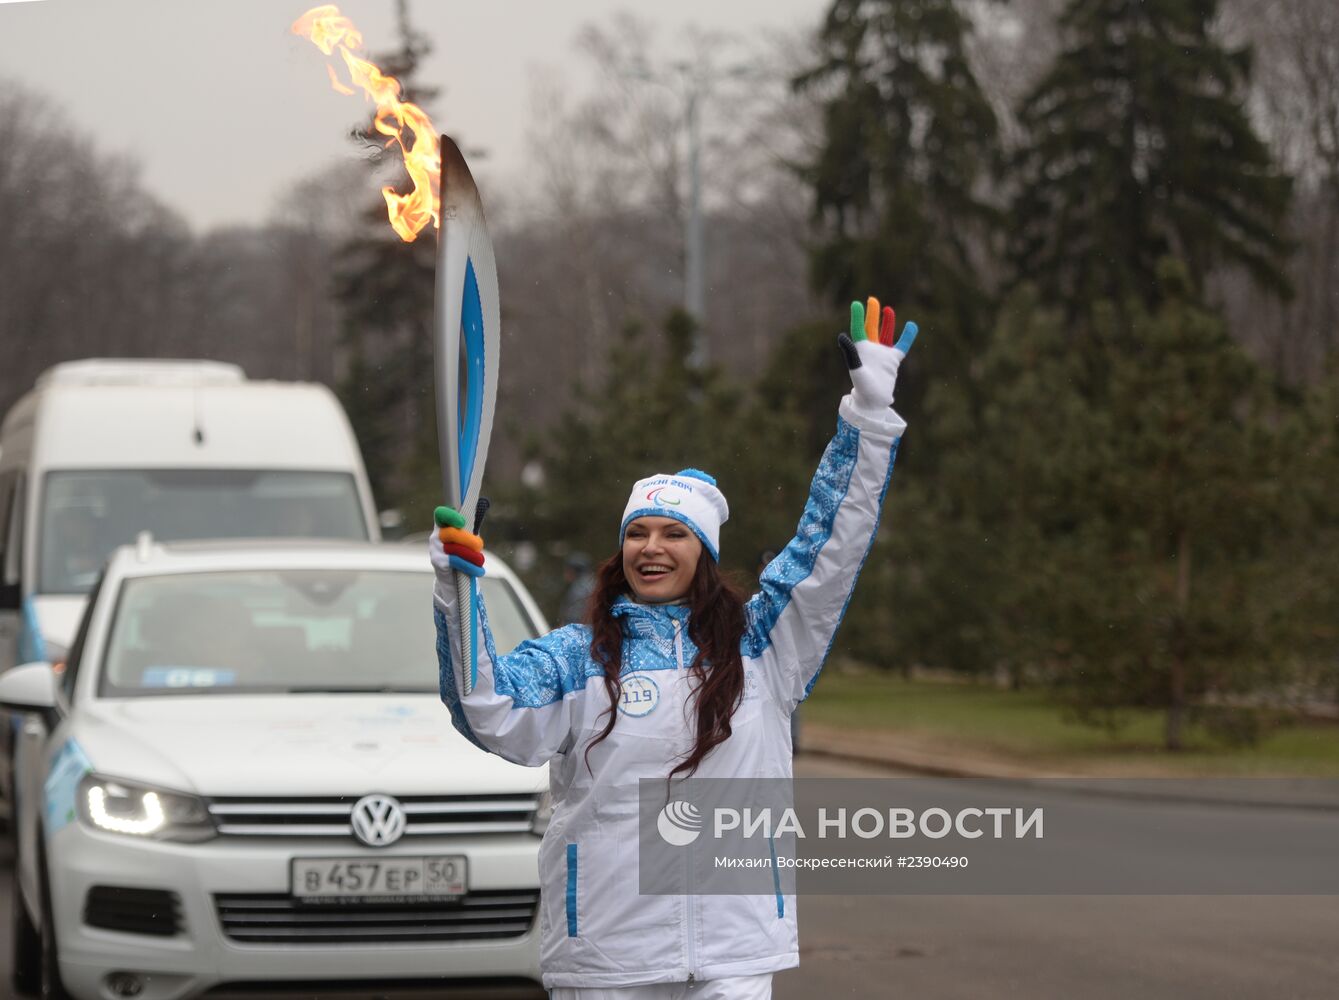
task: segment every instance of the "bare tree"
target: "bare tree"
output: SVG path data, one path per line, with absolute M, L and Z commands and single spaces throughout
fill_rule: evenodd
M 520 181 L 509 223 L 499 237 L 499 264 L 504 285 L 504 346 L 509 358 L 501 391 L 520 405 L 529 423 L 560 410 L 573 379 L 596 385 L 612 343 L 631 321 L 657 331 L 665 314 L 684 300 L 685 226 L 689 189 L 683 84 L 710 85 L 699 97 L 705 248 L 705 329 L 711 360 L 741 371 L 758 366 L 782 331 L 819 313 L 807 281 L 808 194 L 792 167 L 818 138 L 814 103 L 791 93 L 788 80 L 807 57 L 807 40 L 789 35 L 743 40 L 691 30 L 665 40 L 644 20 L 623 14 L 605 26 L 584 28 L 576 41 L 587 71 L 586 84 L 576 86 L 553 71 L 539 71 L 533 80 L 532 172 Z
M 332 293 L 335 250 L 359 229 L 359 210 L 374 192 L 375 179 L 356 163 L 342 163 L 295 183 L 276 201 L 269 224 L 278 272 L 275 276 L 280 293 L 274 303 L 277 322 L 289 334 L 291 369 L 289 377 L 335 384 L 343 373 L 340 368 L 338 305 Z
M 181 322 L 188 301 L 173 289 L 183 265 L 181 249 L 190 243 L 184 223 L 141 190 L 133 162 L 99 153 L 48 102 L 17 84 L 0 82 L 0 133 L 7 137 L 0 168 L 0 268 L 5 276 L 5 293 L 0 298 L 0 342 L 5 345 L 7 362 L 0 380 L 0 409 L 26 389 L 38 372 L 56 360 L 90 354 L 152 354 L 170 346 L 166 332 Z
M 968 50 L 977 77 L 1000 123 L 1005 146 L 1012 146 L 1019 136 L 1015 113 L 1028 91 L 1036 84 L 1059 50 L 1060 41 L 1057 17 L 1068 0 L 965 0 L 962 5 L 971 16 L 974 30 L 968 40 Z
M 1280 161 L 1298 182 L 1290 229 L 1298 247 L 1289 272 L 1297 292 L 1291 303 L 1265 299 L 1225 274 L 1216 282 L 1236 334 L 1290 381 L 1311 381 L 1321 372 L 1325 360 L 1339 348 L 1339 198 L 1339 10 L 1331 0 L 1230 0 L 1224 6 L 1219 32 L 1235 42 L 1252 44 L 1255 58 L 1252 109 L 1256 120 Z
M 0 81 L 0 131 L 7 139 L 0 166 L 0 271 L 4 276 L 4 294 L 0 296 L 0 339 L 7 363 L 0 367 L 0 413 L 28 388 L 43 369 L 59 361 L 90 356 L 213 358 L 240 362 L 252 376 L 333 380 L 334 323 L 325 285 L 328 259 L 346 189 L 323 178 L 316 189 L 292 198 L 271 226 L 224 229 L 196 237 L 181 218 L 143 189 L 134 162 L 99 151 L 45 100 L 16 84 Z M 335 207 L 324 206 L 315 191 L 327 192 Z

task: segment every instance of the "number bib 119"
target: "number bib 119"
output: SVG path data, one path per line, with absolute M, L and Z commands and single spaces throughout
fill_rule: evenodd
M 619 709 L 625 715 L 639 717 L 647 715 L 656 708 L 659 700 L 659 687 L 648 674 L 634 673 L 622 678 L 620 684 Z

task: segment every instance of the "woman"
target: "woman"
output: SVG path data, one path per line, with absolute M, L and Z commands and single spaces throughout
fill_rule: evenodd
M 851 335 L 839 338 L 854 385 L 840 405 L 837 432 L 820 462 L 796 536 L 762 574 L 759 593 L 746 603 L 717 571 L 721 526 L 729 516 L 726 499 L 710 475 L 690 469 L 640 480 L 631 492 L 620 527 L 620 550 L 599 569 L 591 625 L 572 624 L 497 657 L 483 612 L 479 616 L 475 685 L 463 696 L 461 642 L 457 630 L 455 572 L 482 573 L 482 543 L 456 511 L 441 507 L 429 549 L 438 578 L 434 598 L 442 694 L 457 729 L 481 748 L 523 765 L 549 764 L 554 811 L 540 850 L 542 978 L 557 1000 L 766 1000 L 774 971 L 798 965 L 795 904 L 790 896 L 643 896 L 638 893 L 638 779 L 791 777 L 790 715 L 813 687 L 872 541 L 905 422 L 891 409 L 897 369 L 916 334 L 912 323 L 893 347 L 894 313 L 871 298 L 868 310 L 853 302 Z

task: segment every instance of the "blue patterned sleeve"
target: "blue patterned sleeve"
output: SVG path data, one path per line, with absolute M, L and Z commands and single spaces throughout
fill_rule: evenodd
M 859 575 L 875 538 L 899 440 L 881 426 L 862 419 L 844 403 L 836 434 L 830 442 L 817 469 L 795 536 L 766 568 L 760 581 L 760 591 L 746 604 L 747 620 L 742 650 L 745 657 L 758 660 L 779 701 L 794 706 L 810 693 L 842 620 Z
M 476 644 L 480 651 L 474 688 L 467 696 L 462 693 L 460 645 L 453 634 L 455 629 L 454 596 L 447 588 L 438 587 L 434 601 L 440 693 L 456 729 L 476 746 L 515 762 L 533 766 L 546 762 L 571 744 L 573 701 L 583 695 L 588 663 L 589 630 L 579 625 L 570 625 L 521 644 L 507 654 L 498 656 L 482 599 Z

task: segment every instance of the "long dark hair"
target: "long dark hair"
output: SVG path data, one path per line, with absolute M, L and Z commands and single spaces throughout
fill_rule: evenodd
M 686 598 L 690 611 L 688 635 L 699 650 L 689 669 L 696 683 L 693 690 L 696 704 L 696 741 L 690 753 L 668 773 L 669 780 L 683 770 L 691 777 L 705 757 L 732 734 L 731 719 L 743 697 L 744 675 L 740 646 L 745 627 L 744 592 L 721 573 L 714 560 L 703 550 Z M 607 720 L 601 733 L 588 746 L 584 755 L 589 770 L 589 751 L 609 736 L 616 722 L 622 660 L 622 630 L 611 610 L 618 597 L 631 593 L 620 550 L 599 566 L 585 619 L 592 627 L 591 656 L 604 669 L 604 685 L 610 700 Z

